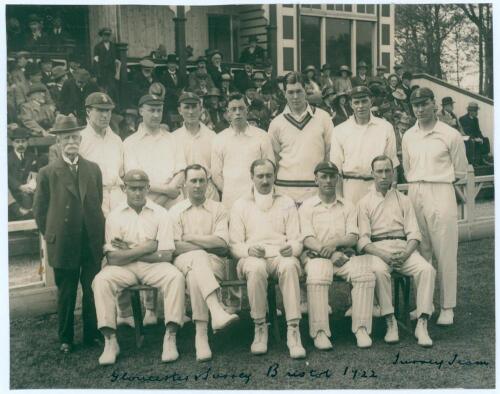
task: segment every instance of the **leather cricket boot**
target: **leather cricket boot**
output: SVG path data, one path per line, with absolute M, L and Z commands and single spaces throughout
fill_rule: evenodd
M 289 349 L 290 355 L 291 358 L 296 359 L 304 358 L 306 356 L 306 352 L 302 345 L 298 323 L 294 324 L 289 324 L 287 330 L 287 345 Z
M 391 344 L 399 342 L 399 338 L 397 321 L 393 313 L 392 315 L 386 316 L 386 318 L 387 330 L 384 339 L 385 342 Z
M 419 345 L 423 347 L 432 347 L 433 343 L 428 333 L 427 326 L 428 319 L 422 317 L 418 319 L 415 331 L 415 337 L 416 337 L 418 341 L 418 345 Z
M 255 330 L 254 339 L 251 346 L 251 353 L 255 355 L 261 355 L 267 353 L 268 339 L 268 324 L 264 322 L 262 323 L 255 323 Z
M 365 327 L 359 327 L 355 334 L 357 342 L 357 347 L 362 348 L 368 348 L 372 346 L 372 341 Z
M 176 341 L 176 333 L 170 330 L 166 330 L 163 343 L 163 350 L 161 358 L 162 362 L 173 362 L 179 358 L 179 354 L 177 350 Z
M 115 363 L 116 359 L 120 352 L 120 349 L 117 341 L 116 334 L 112 334 L 111 336 L 105 338 L 105 343 L 103 352 L 99 358 L 99 365 L 111 365 Z
M 322 350 L 329 350 L 333 348 L 331 341 L 323 330 L 319 330 L 321 331 L 318 331 L 316 336 L 314 339 L 314 345 L 317 349 Z

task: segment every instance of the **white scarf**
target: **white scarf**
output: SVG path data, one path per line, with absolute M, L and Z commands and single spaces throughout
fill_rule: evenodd
M 271 192 L 267 194 L 261 194 L 256 190 L 258 189 L 254 188 L 254 196 L 256 204 L 259 209 L 263 211 L 267 211 L 272 207 L 273 203 L 273 190 L 271 190 Z

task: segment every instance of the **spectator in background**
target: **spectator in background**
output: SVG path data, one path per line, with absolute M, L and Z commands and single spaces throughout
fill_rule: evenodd
M 8 164 L 8 184 L 9 192 L 23 211 L 23 219 L 30 212 L 33 204 L 33 198 L 36 187 L 36 180 L 34 175 L 37 171 L 37 164 L 35 155 L 28 148 L 28 140 L 30 135 L 30 131 L 22 127 L 18 127 L 9 133 L 9 137 L 11 141 L 13 149 L 8 155 L 7 166 Z M 9 219 L 15 220 L 21 217 L 10 217 Z
M 390 74 L 387 79 L 387 91 L 389 95 L 393 95 L 392 94 L 399 86 L 400 82 L 398 76 L 395 74 Z
M 306 92 L 308 91 L 310 96 L 311 95 L 315 96 L 319 96 L 321 95 L 321 91 L 320 86 L 317 79 L 317 73 L 316 68 L 312 65 L 308 65 L 304 71 L 304 76 L 305 76 L 304 80 L 305 84 Z
M 244 70 L 238 70 L 235 74 L 234 83 L 235 81 L 235 86 L 238 90 L 240 93 L 244 94 L 246 88 L 248 84 L 252 79 L 253 73 L 253 65 L 250 63 L 245 63 L 244 68 Z
M 200 56 L 197 60 L 197 70 L 189 74 L 189 81 L 188 85 L 190 91 L 197 92 L 201 91 L 203 95 L 210 89 L 214 87 L 214 84 L 207 70 L 207 58 Z
M 336 112 L 334 106 L 336 96 L 336 92 L 332 86 L 325 86 L 322 91 L 322 102 L 320 106 L 320 107 L 328 113 L 332 119 L 332 122 L 336 114 Z
M 46 98 L 47 88 L 41 83 L 35 83 L 30 86 L 28 94 L 28 101 L 20 105 L 19 121 L 30 131 L 33 136 L 47 136 L 54 123 L 56 115 L 56 109 L 54 105 L 48 103 Z
M 467 107 L 467 113 L 458 119 L 465 134 L 471 138 L 466 143 L 468 162 L 473 163 L 491 165 L 493 164 L 493 159 L 490 154 L 490 142 L 488 138 L 483 136 L 479 124 L 478 117 L 479 105 L 475 102 L 470 102 Z
M 253 73 L 252 79 L 256 86 L 257 92 L 260 96 L 262 85 L 266 82 L 264 73 L 261 71 L 257 71 Z
M 320 85 L 323 90 L 326 87 L 334 87 L 334 80 L 331 75 L 331 66 L 328 64 L 324 64 L 321 69 Z
M 26 51 L 21 51 L 15 54 L 16 62 L 14 68 L 11 73 L 13 82 L 16 86 L 20 84 L 25 84 L 27 81 L 25 74 L 26 68 L 29 63 L 29 59 L 30 53 Z
M 140 64 L 140 71 L 134 75 L 131 82 L 132 96 L 132 103 L 137 103 L 141 97 L 147 94 L 151 85 L 155 82 L 160 82 L 154 74 L 155 63 L 149 59 L 142 59 L 139 64 Z
M 205 125 L 216 133 L 218 133 L 227 128 L 229 125 L 224 116 L 224 110 L 220 108 L 219 102 L 221 97 L 220 90 L 216 88 L 213 88 L 208 91 L 204 97 L 203 104 L 205 111 L 202 121 Z M 194 162 L 189 164 L 195 164 Z
M 250 35 L 248 41 L 249 39 L 249 46 L 242 51 L 239 61 L 241 63 L 248 63 L 255 64 L 264 62 L 265 58 L 265 50 L 258 45 L 258 39 L 257 35 Z
M 454 102 L 452 98 L 448 96 L 442 99 L 442 109 L 437 114 L 438 119 L 442 122 L 446 123 L 446 124 L 460 132 L 460 134 L 465 135 L 461 125 L 457 116 L 453 111 L 453 106 Z
M 215 86 L 220 90 L 222 86 L 221 81 L 222 81 L 221 76 L 223 71 L 222 62 L 223 56 L 220 51 L 216 49 L 209 53 L 209 62 L 207 66 L 207 71 L 211 78 Z
M 354 87 L 363 85 L 364 86 L 368 86 L 368 79 L 369 79 L 367 75 L 368 67 L 367 63 L 363 61 L 360 61 L 357 66 L 357 74 L 356 76 L 352 78 L 352 86 Z
M 7 52 L 15 52 L 19 51 L 23 48 L 24 44 L 24 39 L 22 31 L 19 20 L 14 17 L 10 17 L 7 21 L 7 30 L 6 34 L 7 42 Z
M 394 67 L 394 71 L 398 78 L 400 85 L 402 82 L 403 75 L 405 71 L 404 69 L 404 66 L 400 64 L 396 64 Z
M 61 16 L 57 16 L 53 19 L 52 28 L 48 35 L 48 41 L 52 50 L 56 52 L 65 52 L 65 45 L 71 38 L 70 34 L 67 31 L 65 27 L 63 27 L 62 20 Z
M 407 130 L 415 124 L 415 119 L 411 117 L 405 112 L 397 112 L 394 118 L 395 127 L 394 128 L 396 140 L 397 154 L 398 159 L 401 164 L 402 162 L 402 140 L 404 135 Z M 407 183 L 404 176 L 404 172 L 402 166 L 399 166 L 398 171 L 398 179 L 397 183 L 402 184 Z
M 79 125 L 85 125 L 86 121 L 85 100 L 91 93 L 100 91 L 98 85 L 91 81 L 89 72 L 81 67 L 75 72 L 74 79 L 69 79 L 65 81 L 62 87 L 60 96 L 59 109 L 58 107 L 59 112 L 65 115 L 73 114 L 77 119 Z
M 119 126 L 119 135 L 122 140 L 124 140 L 135 132 L 139 123 L 139 114 L 137 108 L 126 108 L 123 112 L 123 118 Z
M 414 117 L 412 106 L 410 104 L 410 97 L 412 92 L 411 81 L 413 77 L 411 73 L 409 71 L 405 71 L 402 75 L 401 80 L 401 88 L 407 97 L 406 102 L 410 112 L 410 116 Z
M 8 72 L 7 75 L 7 123 L 9 124 L 17 122 L 17 115 L 18 113 L 16 99 L 16 85 L 13 79 L 12 74 Z
M 76 54 L 72 53 L 69 57 L 68 62 L 68 79 L 74 79 L 74 76 L 77 70 L 80 68 L 81 64 L 81 58 Z
M 48 56 L 43 56 L 40 61 L 39 63 L 41 70 L 41 76 L 42 74 L 41 82 L 45 85 L 47 86 L 52 80 L 52 70 L 53 66 L 52 59 Z
M 221 82 L 222 86 L 221 91 L 222 96 L 226 98 L 230 96 L 232 94 L 237 92 L 237 90 L 233 84 L 231 74 L 227 71 L 225 71 L 221 76 Z
M 271 120 L 279 114 L 283 110 L 283 106 L 278 100 L 275 95 L 275 91 L 271 83 L 267 82 L 262 86 L 260 98 L 263 100 L 263 105 L 268 109 Z M 264 129 L 267 130 L 267 128 Z
M 348 101 L 348 95 L 345 91 L 343 92 L 337 92 L 333 105 L 333 108 L 335 112 L 335 115 L 333 119 L 334 126 L 337 126 L 347 120 L 353 113 L 353 111 Z
M 33 84 L 41 84 L 42 76 L 40 68 L 37 63 L 29 63 L 26 67 L 26 72 L 25 72 L 27 80 L 23 83 L 22 82 L 16 83 L 16 103 L 18 107 L 22 104 L 28 101 L 28 97 L 30 89 Z M 52 104 L 54 103 L 47 88 L 42 84 L 45 88 L 46 94 L 46 102 Z
M 248 108 L 257 97 L 257 86 L 254 81 L 249 81 L 244 89 L 244 95 L 245 93 L 244 100 L 247 107 Z
M 38 51 L 42 50 L 44 46 L 48 45 L 47 39 L 43 31 L 42 19 L 36 14 L 31 14 L 28 18 L 28 24 L 30 32 L 27 34 L 24 45 L 24 48 L 30 51 Z
M 108 93 L 113 100 L 116 100 L 118 94 L 117 89 L 118 89 L 116 80 L 119 78 L 119 70 L 121 63 L 118 57 L 118 52 L 115 45 L 111 40 L 112 32 L 110 28 L 106 27 L 100 29 L 98 34 L 101 38 L 101 41 L 95 45 L 93 54 L 94 70 L 97 80 L 98 85 Z
M 335 89 L 337 93 L 339 93 L 346 92 L 348 95 L 352 88 L 352 84 L 350 78 L 352 74 L 348 65 L 343 65 L 339 68 L 338 77 L 335 81 Z
M 166 93 L 169 98 L 175 101 L 175 108 L 177 108 L 177 100 L 182 90 L 186 87 L 187 83 L 187 75 L 179 73 L 179 57 L 175 54 L 169 54 L 166 60 L 167 66 L 167 70 L 163 74 L 160 79 L 166 89 Z
M 67 75 L 68 73 L 63 66 L 57 66 L 52 69 L 52 81 L 47 84 L 47 87 L 57 109 L 60 105 L 60 96 L 63 84 L 68 79 Z
M 384 88 L 387 86 L 387 79 L 385 78 L 385 74 L 387 70 L 387 68 L 383 65 L 378 65 L 376 69 L 376 76 L 371 79 L 378 81 Z

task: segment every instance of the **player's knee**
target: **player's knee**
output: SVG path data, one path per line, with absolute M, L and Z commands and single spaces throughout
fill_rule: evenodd
M 247 277 L 250 276 L 263 277 L 267 277 L 266 260 L 254 257 L 248 257 L 243 261 L 244 267 L 244 271 Z
M 280 274 L 293 273 L 299 273 L 298 268 L 298 263 L 296 258 L 292 257 L 285 257 L 280 259 L 279 266 L 279 270 Z
M 329 259 L 316 258 L 308 261 L 305 269 L 307 276 L 306 284 L 331 284 L 333 277 L 333 264 Z

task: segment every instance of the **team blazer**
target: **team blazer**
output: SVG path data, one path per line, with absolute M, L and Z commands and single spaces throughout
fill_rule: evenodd
M 87 231 L 89 245 L 92 255 L 94 264 L 100 265 L 103 255 L 104 233 L 104 217 L 101 207 L 103 195 L 102 175 L 98 165 L 79 156 L 78 163 L 78 189 L 68 166 L 60 157 L 39 171 L 33 209 L 36 222 L 46 241 L 49 265 L 55 268 L 70 269 L 79 269 L 82 250 L 82 232 L 84 224 Z

